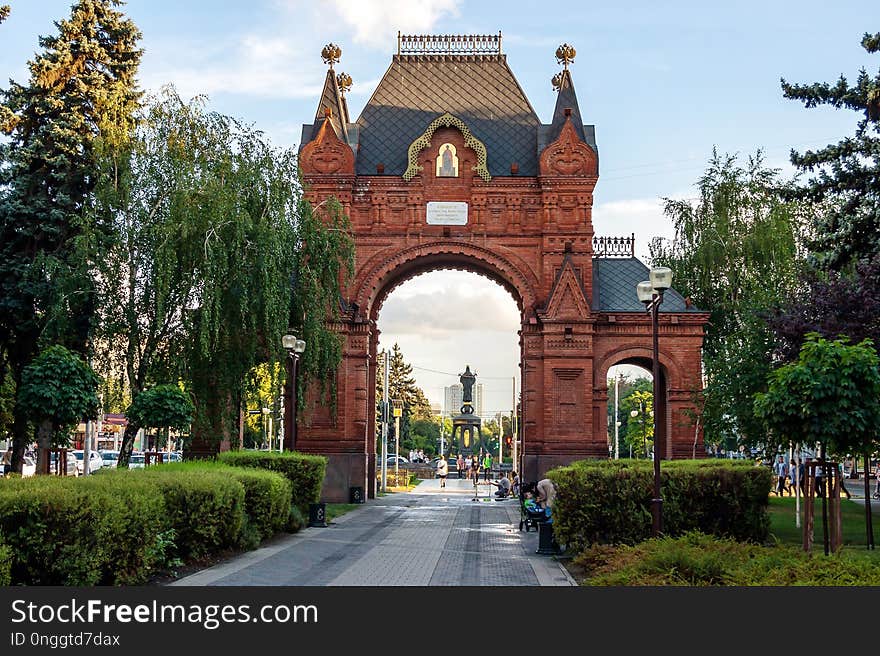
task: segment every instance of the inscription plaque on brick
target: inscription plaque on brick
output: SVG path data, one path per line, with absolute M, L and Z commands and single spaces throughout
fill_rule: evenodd
M 466 225 L 468 221 L 468 202 L 427 202 L 426 219 L 428 225 Z

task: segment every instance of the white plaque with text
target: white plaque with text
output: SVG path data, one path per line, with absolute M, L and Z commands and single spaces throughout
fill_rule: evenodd
M 465 202 L 428 202 L 426 214 L 427 224 L 432 225 L 466 225 L 468 221 L 468 204 Z

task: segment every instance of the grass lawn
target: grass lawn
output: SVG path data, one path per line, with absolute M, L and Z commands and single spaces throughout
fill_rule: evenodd
M 325 513 L 326 521 L 329 522 L 338 517 L 356 508 L 364 506 L 363 504 L 341 503 L 327 503 L 325 506 Z
M 795 526 L 795 497 L 770 497 L 768 510 L 770 517 L 770 533 L 784 545 L 802 545 L 802 528 Z M 859 503 L 841 499 L 842 535 L 844 546 L 866 550 L 865 507 Z M 816 499 L 814 509 L 814 548 L 821 552 L 823 539 L 822 516 L 822 506 L 821 499 Z M 880 502 L 874 502 L 872 506 L 874 542 L 880 550 Z M 804 509 L 803 500 L 801 498 L 801 525 L 803 526 Z

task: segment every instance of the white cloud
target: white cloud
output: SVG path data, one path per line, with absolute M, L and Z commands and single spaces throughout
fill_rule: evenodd
M 445 16 L 458 17 L 461 0 L 331 0 L 330 5 L 339 18 L 354 31 L 354 41 L 386 50 L 399 30 L 404 34 L 430 32 L 436 23 Z
M 254 33 L 249 33 L 228 42 L 224 48 L 203 47 L 199 44 L 189 44 L 184 53 L 179 46 L 162 52 L 174 52 L 174 59 L 153 63 L 141 81 L 147 89 L 154 90 L 167 83 L 173 83 L 183 97 L 200 94 L 230 93 L 269 98 L 317 98 L 321 91 L 326 68 L 318 58 L 304 51 L 302 43 L 290 38 Z

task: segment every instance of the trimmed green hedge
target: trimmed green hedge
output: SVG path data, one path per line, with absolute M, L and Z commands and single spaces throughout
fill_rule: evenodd
M 319 502 L 328 459 L 324 456 L 310 455 L 293 452 L 278 453 L 257 451 L 230 451 L 218 454 L 218 460 L 223 463 L 234 466 L 264 469 L 280 473 L 290 481 L 292 486 L 292 504 L 302 512 L 307 514 L 309 504 Z
M 109 477 L 84 478 L 40 476 L 25 479 L 17 478 L 0 483 L 0 530 L 12 554 L 10 574 L 12 584 L 59 585 L 133 584 L 145 582 L 156 566 L 161 566 L 163 555 L 158 539 L 164 525 L 165 509 L 162 496 L 145 482 Z
M 281 474 L 257 469 L 231 466 L 223 463 L 207 461 L 195 461 L 184 463 L 176 463 L 162 466 L 159 470 L 166 472 L 210 471 L 229 477 L 239 482 L 244 488 L 245 525 L 256 532 L 256 543 L 283 530 L 288 524 L 291 505 L 291 483 Z
M 8 545 L 3 541 L 2 534 L 0 534 L 0 586 L 10 586 L 11 580 L 12 552 Z
M 0 585 L 7 572 L 10 584 L 83 586 L 143 584 L 152 576 L 181 560 L 195 560 L 230 549 L 255 547 L 259 542 L 291 524 L 291 484 L 280 474 L 207 462 L 194 462 L 127 470 L 110 470 L 99 475 L 79 478 L 50 476 L 0 479 Z
M 593 544 L 634 544 L 650 537 L 652 525 L 651 500 L 653 496 L 653 462 L 645 460 L 584 460 L 547 472 L 558 490 L 554 506 L 554 533 L 557 541 L 576 551 Z M 711 460 L 675 460 L 661 462 L 661 483 L 663 534 L 675 536 L 693 530 L 738 540 L 764 541 L 769 531 L 768 496 L 771 485 L 771 471 L 748 462 Z

